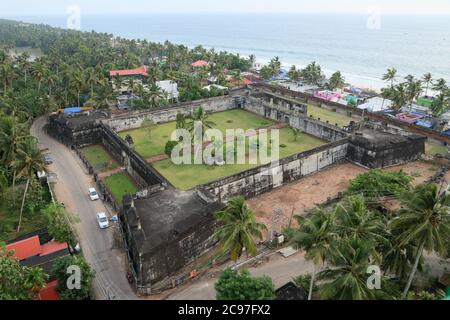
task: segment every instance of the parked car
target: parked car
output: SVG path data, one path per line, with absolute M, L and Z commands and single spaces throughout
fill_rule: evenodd
M 51 159 L 50 155 L 46 154 L 44 155 L 43 156 L 43 160 L 46 166 L 47 165 L 51 165 L 53 162 L 52 157 Z
M 109 226 L 109 221 L 106 214 L 104 213 L 98 213 L 97 215 L 97 219 L 100 229 L 107 229 Z
M 96 188 L 89 188 L 89 196 L 92 201 L 95 201 L 100 199 L 98 194 L 96 190 L 94 189 Z

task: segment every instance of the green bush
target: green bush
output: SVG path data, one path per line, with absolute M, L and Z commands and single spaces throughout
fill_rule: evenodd
M 165 154 L 170 157 L 174 148 L 178 145 L 178 142 L 174 141 L 169 141 L 166 143 L 165 150 Z
M 83 257 L 79 256 L 66 256 L 56 260 L 53 266 L 53 271 L 58 281 L 58 292 L 63 300 L 84 300 L 89 299 L 92 281 L 94 278 L 95 272 L 86 261 Z M 68 272 L 68 267 L 78 266 L 81 272 L 81 276 L 80 289 L 73 290 L 67 287 L 69 278 L 73 275 Z
M 402 171 L 396 172 L 386 172 L 378 169 L 376 170 L 370 170 L 369 172 L 362 174 L 350 181 L 350 186 L 348 190 L 349 193 L 360 193 L 367 197 L 371 197 L 390 196 L 397 195 L 410 189 L 411 185 L 412 177 Z
M 250 276 L 250 274 L 247 270 L 237 271 L 233 271 L 230 269 L 226 269 L 220 277 L 215 287 L 217 294 L 217 300 L 272 300 L 275 298 L 274 287 L 272 279 L 266 276 L 254 278 Z

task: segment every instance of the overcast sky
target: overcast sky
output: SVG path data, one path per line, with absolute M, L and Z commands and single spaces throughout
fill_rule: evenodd
M 1 0 L 0 16 L 20 16 L 54 14 L 65 14 L 68 7 L 72 5 L 79 5 L 82 13 L 89 14 L 152 13 L 181 13 L 204 12 L 253 12 L 258 13 L 265 12 L 314 13 L 339 13 L 366 14 L 378 8 L 385 14 L 450 14 L 450 0 L 38 0 Z

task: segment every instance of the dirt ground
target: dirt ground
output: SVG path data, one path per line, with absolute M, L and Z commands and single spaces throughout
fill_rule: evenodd
M 269 234 L 272 227 L 273 213 L 275 209 L 281 209 L 283 213 L 278 220 L 275 230 L 279 232 L 289 225 L 292 215 L 301 215 L 306 213 L 308 209 L 312 209 L 318 205 L 324 203 L 330 198 L 335 198 L 340 192 L 344 192 L 348 188 L 350 180 L 367 171 L 366 169 L 348 162 L 342 164 L 336 165 L 323 171 L 287 185 L 257 197 L 248 200 L 248 203 L 255 212 L 259 222 L 264 223 L 268 228 Z M 414 185 L 425 182 L 437 172 L 438 166 L 422 161 L 415 162 L 390 168 L 385 170 L 392 171 L 396 171 L 403 170 L 414 177 Z M 296 222 L 293 218 L 291 226 L 296 227 Z
M 251 199 L 248 202 L 251 208 L 256 212 L 259 222 L 264 223 L 270 229 L 272 225 L 273 210 L 278 208 L 283 210 L 283 215 L 280 219 L 278 226 L 287 227 L 289 223 L 292 213 L 299 215 L 305 213 L 305 210 L 313 208 L 319 204 L 326 202 L 328 198 L 332 198 L 337 196 L 339 192 L 345 191 L 348 187 L 349 181 L 367 170 L 350 163 L 342 163 L 334 166 L 323 171 L 287 185 L 273 191 Z M 295 220 L 292 220 L 292 226 L 296 226 Z M 275 229 L 281 231 L 279 227 Z
M 395 172 L 401 170 L 410 175 L 414 178 L 413 182 L 412 182 L 414 186 L 424 183 L 437 173 L 439 166 L 428 162 L 421 161 L 417 161 L 402 165 L 393 167 L 386 169 L 386 171 Z

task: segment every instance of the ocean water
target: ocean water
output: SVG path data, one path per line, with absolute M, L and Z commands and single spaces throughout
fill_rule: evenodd
M 162 42 L 166 40 L 192 47 L 198 45 L 247 55 L 254 54 L 260 62 L 264 62 L 277 55 L 286 67 L 295 64 L 301 68 L 313 60 L 319 63 L 327 73 L 338 70 L 344 73 L 348 81 L 358 85 L 378 89 L 384 85 L 380 79 L 387 68 L 396 67 L 401 77 L 410 74 L 420 77 L 427 72 L 431 72 L 435 78 L 444 78 L 450 81 L 450 16 L 381 16 L 376 24 L 371 23 L 368 16 L 358 15 L 245 14 L 198 14 L 166 15 L 123 15 L 107 16 L 81 15 L 81 29 L 87 31 L 95 30 L 129 38 L 144 38 L 151 41 Z M 60 27 L 66 27 L 67 16 L 49 16 L 47 17 L 14 17 L 23 21 L 45 23 Z

